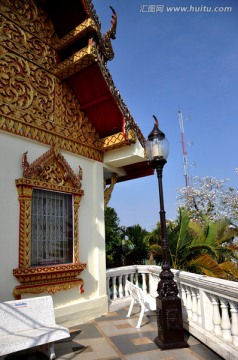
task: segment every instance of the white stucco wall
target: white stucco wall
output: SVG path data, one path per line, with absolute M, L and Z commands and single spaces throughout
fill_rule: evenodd
M 79 261 L 87 263 L 87 268 L 81 273 L 81 277 L 84 281 L 84 293 L 80 295 L 78 287 L 65 291 L 61 291 L 53 295 L 56 317 L 58 321 L 66 324 L 76 320 L 83 322 L 107 312 L 106 280 L 104 228 L 104 199 L 103 176 L 103 166 L 101 163 L 77 156 L 67 152 L 61 152 L 75 173 L 78 174 L 78 167 L 81 166 L 83 172 L 82 187 L 84 193 L 79 210 Z M 15 179 L 22 177 L 22 154 L 28 150 L 28 161 L 30 164 L 49 149 L 49 146 L 45 146 L 32 141 L 3 132 L 0 132 L 0 164 L 1 168 L 0 173 L 0 301 L 5 301 L 13 299 L 12 292 L 14 288 L 18 283 L 16 279 L 12 274 L 12 270 L 18 267 L 19 218 L 19 206 L 17 189 L 15 185 Z

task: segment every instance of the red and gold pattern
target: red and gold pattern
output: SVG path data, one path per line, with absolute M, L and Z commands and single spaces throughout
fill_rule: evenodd
M 50 145 L 60 144 L 61 148 L 102 162 L 102 155 L 100 151 L 101 142 L 97 133 L 87 117 L 80 109 L 79 103 L 69 85 L 57 78 L 54 73 L 58 71 L 56 67 L 58 60 L 58 56 L 54 47 L 64 45 L 67 39 L 59 40 L 55 34 L 53 27 L 46 13 L 31 0 L 18 1 L 2 0 L 0 6 L 0 41 L 5 46 L 0 46 L 0 63 L 1 69 L 0 86 L 2 90 L 0 98 L 0 112 L 2 116 L 0 129 Z M 94 26 L 91 19 L 80 26 L 75 36 L 80 36 L 79 30 L 83 33 Z
M 48 293 L 53 294 L 59 291 L 66 290 L 68 290 L 74 287 L 78 286 L 79 288 L 79 294 L 84 293 L 84 291 L 83 287 L 84 283 L 82 279 L 75 279 L 73 280 L 66 280 L 62 282 L 57 282 L 46 284 L 33 285 L 29 285 L 23 286 L 25 285 L 16 286 L 13 291 L 13 295 L 17 300 L 21 299 L 21 295 L 24 294 L 35 294 Z
M 122 132 L 109 136 L 103 139 L 102 140 L 102 149 L 106 151 L 110 151 L 108 150 L 119 148 L 129 144 L 127 143 L 130 142 L 130 144 L 136 142 L 137 137 L 134 131 L 130 130 L 128 135 L 127 138 L 123 132 Z
M 85 7 L 89 17 L 61 39 L 58 38 L 48 15 L 43 8 L 37 6 L 35 0 L 1 0 L 0 5 L 0 38 L 1 42 L 0 51 L 0 64 L 1 68 L 0 85 L 1 89 L 0 102 L 0 130 L 5 131 L 53 146 L 57 144 L 63 149 L 99 161 L 104 161 L 102 152 L 113 149 L 113 144 L 107 149 L 87 117 L 80 109 L 80 105 L 70 86 L 61 80 L 89 65 L 93 62 L 97 63 L 117 103 L 125 118 L 125 133 L 127 140 L 130 129 L 134 130 L 140 142 L 144 144 L 144 139 L 138 127 L 131 116 L 111 78 L 109 72 L 100 59 L 103 57 L 102 46 L 107 38 L 115 33 L 116 15 L 113 15 L 111 28 L 102 39 L 99 21 L 92 4 L 91 0 L 85 0 Z M 100 46 L 89 39 L 88 45 L 61 63 L 58 53 L 87 35 L 96 34 L 100 40 Z M 127 146 L 128 142 L 122 141 L 119 146 Z M 119 143 L 114 143 L 116 149 Z
M 53 147 L 30 165 L 27 159 L 27 153 L 24 153 L 22 158 L 23 174 L 23 178 L 16 180 L 16 183 L 20 205 L 20 220 L 19 243 L 19 267 L 13 270 L 13 274 L 21 284 L 14 289 L 13 293 L 15 297 L 19 297 L 23 293 L 40 293 L 42 289 L 48 292 L 53 292 L 68 288 L 70 282 L 70 288 L 79 284 L 83 285 L 82 280 L 77 278 L 87 265 L 79 262 L 78 225 L 78 212 L 81 198 L 84 193 L 81 188 L 82 170 L 79 166 L 79 174 L 75 175 L 73 171 L 67 162 L 61 154 L 59 148 Z M 38 188 L 69 193 L 74 194 L 74 264 L 69 264 L 40 267 L 31 267 L 30 260 L 31 236 L 31 205 L 33 188 Z
M 68 264 L 49 266 L 34 267 L 25 269 L 18 268 L 13 271 L 14 275 L 22 285 L 36 285 L 43 284 L 47 281 L 51 282 L 58 281 L 68 280 L 72 281 L 86 268 L 86 264 L 82 263 L 74 263 L 72 264 Z
M 55 74 L 61 79 L 65 79 L 69 77 L 75 73 L 79 71 L 93 63 L 94 63 L 96 59 L 97 61 L 98 55 L 96 48 L 90 45 L 88 45 L 88 46 L 82 49 L 58 65 L 55 70 Z
M 50 132 L 46 130 L 42 130 L 35 127 L 35 125 L 30 125 L 22 123 L 21 120 L 13 120 L 3 115 L 0 119 L 0 130 L 6 131 L 13 134 L 25 137 L 30 139 L 50 146 L 59 145 L 62 150 L 65 150 L 75 154 L 102 162 L 103 160 L 103 155 L 101 151 L 95 149 L 90 147 L 71 140 L 65 137 L 60 136 L 63 134 L 55 134 Z
M 45 70 L 38 67 L 32 63 L 13 53 L 8 53 L 5 47 L 0 46 L 0 63 L 2 71 L 2 75 L 0 78 L 1 93 L 0 102 L 0 110 L 3 116 L 2 123 L 0 129 L 7 131 L 14 132 L 22 136 L 26 136 L 41 142 L 47 142 L 45 138 L 57 137 L 63 142 L 72 143 L 72 149 L 76 146 L 87 147 L 93 150 L 91 155 L 100 157 L 96 154 L 100 151 L 101 143 L 99 136 L 85 114 L 81 110 L 77 99 L 69 86 Z M 39 133 L 46 135 L 42 137 Z M 18 129 L 22 129 L 20 133 Z

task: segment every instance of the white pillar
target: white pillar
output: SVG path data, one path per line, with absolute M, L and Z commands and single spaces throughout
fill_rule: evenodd
M 189 287 L 187 285 L 186 289 L 187 299 L 186 303 L 186 307 L 188 318 L 189 319 L 193 318 L 192 317 L 192 300 L 191 291 Z
M 197 322 L 197 297 L 196 290 L 195 288 L 191 288 L 192 298 L 192 320 L 195 322 Z
M 212 321 L 213 319 L 213 330 L 216 335 L 221 335 L 221 318 L 219 310 L 219 305 L 218 298 L 216 296 L 212 295 L 211 298 L 212 298 L 213 312 Z
M 122 279 L 122 275 L 119 275 L 119 290 L 118 288 L 119 292 L 119 298 L 123 298 L 123 290 Z
M 117 299 L 117 290 L 116 281 L 116 277 L 115 275 L 112 279 L 113 283 L 112 290 L 113 291 L 112 298 L 113 300 Z
M 222 334 L 223 338 L 227 341 L 232 341 L 231 330 L 231 325 L 228 312 L 228 303 L 226 299 L 224 299 L 220 298 L 222 314 L 221 325 Z
M 232 341 L 235 346 L 238 346 L 238 304 L 232 301 L 230 301 L 231 320 L 231 329 Z

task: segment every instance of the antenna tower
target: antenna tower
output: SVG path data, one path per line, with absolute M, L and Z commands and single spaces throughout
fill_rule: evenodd
M 186 187 L 188 187 L 190 186 L 190 182 L 188 172 L 188 164 L 186 146 L 184 131 L 184 128 L 182 112 L 179 109 L 178 114 L 179 121 L 182 146 L 183 162 L 184 174 Z

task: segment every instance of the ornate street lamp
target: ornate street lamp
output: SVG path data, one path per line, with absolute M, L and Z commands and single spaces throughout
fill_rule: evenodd
M 154 128 L 149 135 L 146 144 L 146 151 L 150 166 L 156 170 L 158 179 L 160 206 L 160 218 L 162 242 L 162 270 L 160 274 L 160 280 L 157 289 L 158 295 L 156 299 L 158 335 L 154 340 L 161 350 L 180 348 L 188 347 L 187 343 L 184 339 L 181 300 L 178 296 L 178 289 L 172 272 L 170 267 L 169 250 L 166 232 L 166 220 L 165 215 L 163 193 L 162 178 L 163 168 L 169 153 L 169 145 L 164 133 L 159 128 L 158 122 L 157 118 L 153 115 L 155 122 Z

